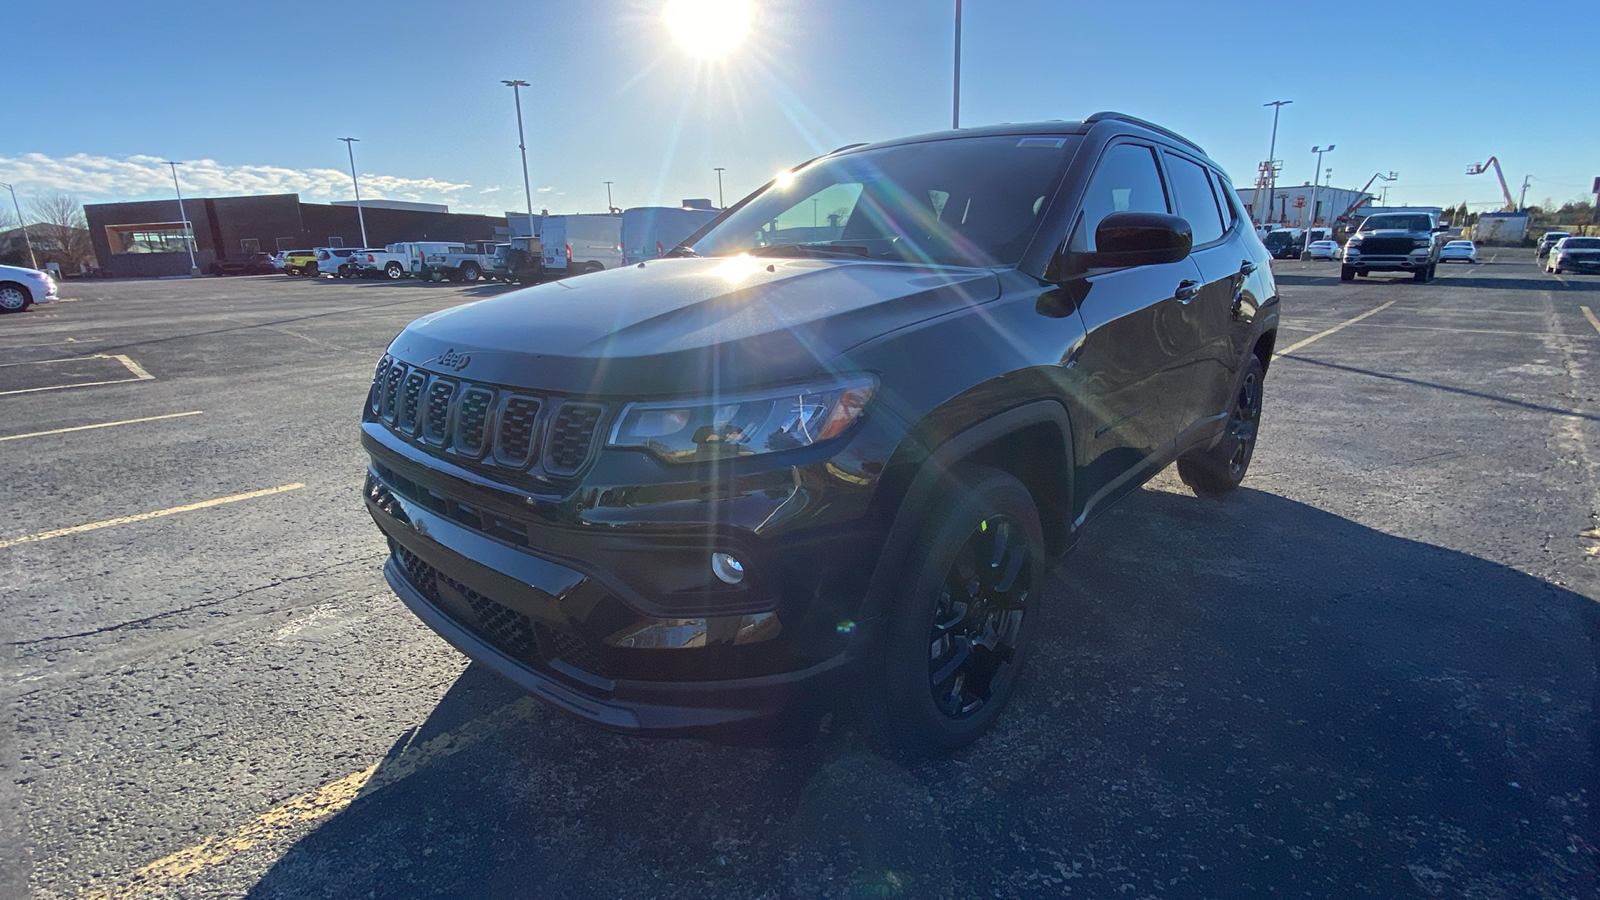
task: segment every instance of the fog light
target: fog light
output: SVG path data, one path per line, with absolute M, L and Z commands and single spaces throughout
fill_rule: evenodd
M 723 552 L 714 552 L 711 557 L 711 567 L 713 572 L 719 580 L 730 585 L 736 585 L 742 582 L 745 576 L 744 566 L 739 560 L 730 554 Z

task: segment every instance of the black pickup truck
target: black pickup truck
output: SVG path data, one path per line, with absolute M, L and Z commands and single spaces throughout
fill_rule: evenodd
M 1430 212 L 1380 213 L 1367 217 L 1346 243 L 1340 281 L 1351 282 L 1356 277 L 1379 271 L 1403 271 L 1412 273 L 1414 281 L 1421 283 L 1433 280 L 1437 267 L 1442 243 L 1438 235 L 1445 230 Z

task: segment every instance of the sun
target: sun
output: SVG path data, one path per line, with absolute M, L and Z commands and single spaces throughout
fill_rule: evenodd
M 713 59 L 724 57 L 735 50 L 743 43 L 753 24 L 755 10 L 752 0 L 668 0 L 664 13 L 665 23 L 675 39 L 686 52 L 698 58 Z

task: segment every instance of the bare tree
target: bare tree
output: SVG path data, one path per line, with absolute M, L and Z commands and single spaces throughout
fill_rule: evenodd
M 76 196 L 60 192 L 32 198 L 28 205 L 28 212 L 34 223 L 30 229 L 43 263 L 47 261 L 58 262 L 64 271 L 76 273 L 81 267 L 94 264 L 95 258 L 82 205 Z

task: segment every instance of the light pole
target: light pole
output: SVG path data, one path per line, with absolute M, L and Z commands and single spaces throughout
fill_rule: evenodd
M 353 183 L 355 190 L 355 197 L 361 233 L 362 246 L 363 250 L 369 246 L 367 235 L 364 224 L 364 214 L 362 207 L 353 155 L 353 143 L 359 140 L 352 137 L 343 137 L 337 139 L 346 143 L 349 156 Z
M 521 155 L 527 205 L 529 236 L 531 241 L 533 229 L 532 221 L 531 188 L 528 174 L 527 159 L 523 121 L 520 106 L 520 86 L 530 86 L 528 82 L 521 80 L 502 80 L 503 85 L 513 87 L 519 134 L 519 147 Z
M 1276 100 L 1262 105 L 1274 107 L 1274 119 L 1271 140 L 1269 145 L 1268 170 L 1268 215 L 1272 214 L 1271 200 L 1275 193 L 1276 164 L 1275 151 L 1276 132 L 1278 127 L 1279 116 L 1282 105 L 1290 105 L 1293 101 Z
M 1310 258 L 1309 245 L 1311 241 L 1311 233 L 1316 224 L 1318 198 L 1322 168 L 1321 162 L 1323 154 L 1334 150 L 1336 146 L 1331 144 L 1325 148 L 1314 146 L 1311 151 L 1317 155 L 1317 163 L 1314 171 L 1313 190 L 1311 195 L 1310 210 L 1307 229 L 1304 236 L 1301 260 L 1307 262 Z
M 1518 208 L 1519 211 L 1526 209 L 1525 199 L 1527 190 L 1531 180 L 1532 175 L 1526 175 L 1523 183 L 1519 197 Z
M 166 161 L 172 172 L 175 190 L 180 211 L 180 222 L 184 232 L 184 238 L 191 262 L 190 276 L 195 277 L 199 275 L 199 270 L 195 259 L 192 229 L 184 211 L 183 202 L 176 172 L 176 166 L 183 163 L 172 161 Z
M 12 184 L 0 182 L 0 186 L 6 187 L 11 193 L 21 229 L 23 233 L 26 245 L 28 249 L 30 262 L 32 268 L 37 269 L 37 261 L 31 244 L 31 240 L 28 235 L 14 188 Z
M 718 208 L 721 209 L 725 208 L 723 198 L 722 174 L 726 167 L 713 167 L 717 174 L 718 190 Z
M 961 57 L 962 4 L 961 0 L 955 0 L 954 64 L 953 106 L 952 123 L 952 129 L 959 129 L 960 87 Z
M 607 205 L 608 213 L 613 212 L 615 208 L 612 201 L 612 197 L 611 186 L 615 183 L 612 181 L 603 181 L 607 188 Z

